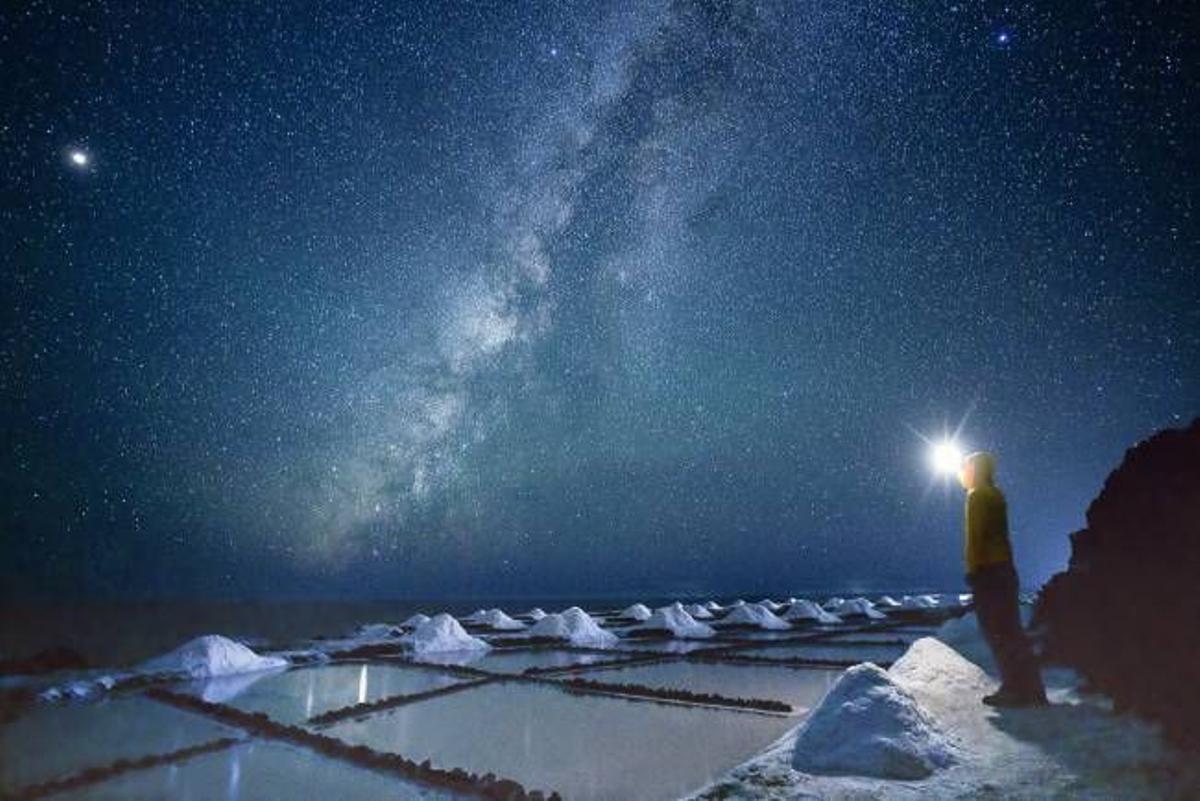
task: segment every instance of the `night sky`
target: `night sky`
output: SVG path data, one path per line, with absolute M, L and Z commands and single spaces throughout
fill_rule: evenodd
M 567 593 L 799 592 L 806 588 L 961 586 L 961 492 L 933 478 L 922 439 L 961 427 L 964 445 L 996 451 L 1022 577 L 1033 586 L 1066 564 L 1069 535 L 1126 447 L 1161 427 L 1183 425 L 1200 411 L 1197 51 L 1184 3 L 646 2 L 628 3 L 14 3 L 0 11 L 0 261 L 4 301 L 0 318 L 0 584 L 8 596 L 449 596 Z

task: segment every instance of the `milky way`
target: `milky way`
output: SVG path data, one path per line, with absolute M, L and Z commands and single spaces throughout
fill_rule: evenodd
M 929 472 L 921 437 L 963 424 L 964 445 L 995 450 L 1013 507 L 1014 539 L 1023 574 L 1037 582 L 1062 564 L 1069 534 L 1125 446 L 1200 412 L 1200 281 L 1197 276 L 1195 58 L 1179 20 L 1129 7 L 1038 9 L 1033 6 L 656 2 L 482 9 L 479 4 L 317 5 L 309 11 L 136 9 L 98 1 L 71 11 L 4 12 L 0 66 L 12 81 L 0 138 L 5 148 L 3 373 L 5 584 L 17 592 L 406 595 L 621 591 L 798 591 L 805 587 L 958 586 L 958 499 Z

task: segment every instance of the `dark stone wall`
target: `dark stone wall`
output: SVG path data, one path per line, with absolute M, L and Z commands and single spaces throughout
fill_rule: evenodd
M 1034 623 L 1045 632 L 1046 657 L 1078 668 L 1095 688 L 1111 696 L 1119 710 L 1130 710 L 1161 722 L 1173 739 L 1190 747 L 1200 747 L 1200 417 L 1187 428 L 1161 431 L 1130 449 L 1088 509 L 1085 528 L 1072 534 L 1069 569 L 1054 576 L 1039 594 Z

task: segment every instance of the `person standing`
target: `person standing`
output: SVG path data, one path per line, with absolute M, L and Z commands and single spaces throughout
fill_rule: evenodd
M 982 699 L 985 704 L 996 707 L 1021 707 L 1046 705 L 1047 701 L 1038 665 L 1020 621 L 1018 592 L 1019 584 L 1010 546 L 1005 497 L 995 482 L 995 456 L 986 452 L 975 452 L 966 457 L 960 475 L 960 482 L 966 491 L 965 514 L 965 557 L 967 581 L 974 595 L 974 604 L 980 628 L 997 662 L 1001 680 L 1000 689 Z

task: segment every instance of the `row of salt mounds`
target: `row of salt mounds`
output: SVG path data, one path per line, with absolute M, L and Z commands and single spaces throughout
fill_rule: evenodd
M 831 608 L 827 606 L 826 608 L 843 618 L 850 617 L 866 617 L 870 619 L 884 619 L 886 615 L 878 611 L 870 601 L 865 598 L 860 597 L 842 601 Z
M 400 626 L 384 623 L 361 624 L 354 630 L 353 639 L 357 640 L 374 641 L 392 639 L 401 637 L 404 633 Z
M 695 619 L 679 602 L 668 606 L 657 609 L 648 620 L 641 624 L 638 628 L 645 631 L 664 631 L 670 633 L 673 637 L 696 639 L 701 638 L 709 638 L 715 635 L 715 630 L 710 626 Z
M 530 637 L 545 637 L 565 640 L 576 647 L 609 648 L 619 640 L 616 635 L 600 627 L 596 621 L 576 605 L 560 613 L 547 615 L 527 630 L 526 634 Z
M 525 629 L 525 625 L 509 616 L 502 609 L 494 608 L 481 611 L 472 617 L 471 623 L 502 631 L 513 631 Z
M 189 641 L 167 654 L 147 660 L 138 667 L 139 672 L 154 675 L 164 674 L 186 676 L 196 680 L 285 667 L 289 664 L 285 658 L 273 656 L 260 656 L 245 645 L 219 635 L 205 635 Z
M 735 625 L 752 626 L 767 630 L 779 630 L 790 629 L 791 625 L 774 614 L 774 612 L 759 604 L 746 604 L 732 609 L 717 625 Z
M 709 608 L 702 604 L 697 603 L 686 606 L 685 609 L 695 620 L 708 620 L 714 617 L 713 613 Z
M 491 648 L 486 642 L 467 633 L 458 621 L 449 614 L 441 613 L 416 627 L 414 631 L 402 638 L 416 656 L 456 652 L 486 650 Z
M 651 610 L 645 605 L 641 603 L 636 603 L 629 606 L 620 612 L 618 617 L 625 619 L 643 622 L 649 619 L 652 614 Z
M 791 766 L 807 773 L 846 774 L 905 780 L 922 779 L 959 761 L 961 749 L 912 694 L 917 688 L 935 688 L 940 692 L 969 685 L 973 692 L 988 683 L 984 675 L 950 648 L 932 638 L 921 638 L 888 672 L 869 662 L 848 669 L 799 729 Z
M 829 625 L 840 623 L 841 619 L 837 616 L 826 611 L 817 604 L 808 600 L 801 599 L 794 602 L 784 614 L 784 619 L 790 621 L 812 621 L 820 624 Z
M 906 595 L 901 600 L 901 609 L 913 611 L 938 608 L 940 604 L 938 599 L 931 595 L 926 595 L 910 596 Z

